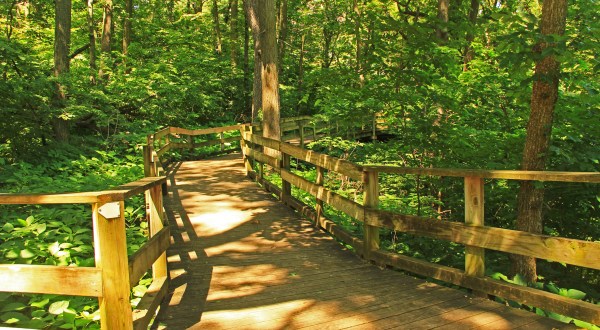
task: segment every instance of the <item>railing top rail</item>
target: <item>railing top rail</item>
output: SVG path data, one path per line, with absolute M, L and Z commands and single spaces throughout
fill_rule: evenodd
M 469 169 L 430 168 L 418 168 L 404 167 L 385 165 L 372 165 L 368 164 L 362 166 L 365 171 L 374 171 L 382 173 L 401 174 L 410 174 L 434 176 L 467 177 L 477 177 L 487 179 L 531 180 L 536 181 L 571 182 L 600 183 L 600 172 L 574 172 L 552 171 L 533 171 L 511 170 L 491 170 Z
M 0 194 L 0 204 L 78 204 L 105 203 L 124 200 L 128 198 L 143 192 L 148 189 L 166 182 L 166 177 L 148 177 L 119 186 L 112 189 L 102 191 L 82 192 L 76 193 L 24 194 Z

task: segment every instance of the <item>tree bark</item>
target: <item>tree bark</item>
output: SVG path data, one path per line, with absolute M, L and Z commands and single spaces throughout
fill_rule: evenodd
M 278 86 L 278 73 L 277 64 L 278 56 L 277 51 L 276 28 L 276 21 L 275 0 L 262 0 L 258 2 L 259 10 L 259 25 L 261 28 L 261 49 L 262 69 L 261 73 L 262 83 L 263 129 L 263 136 L 273 139 L 280 140 L 280 104 Z M 278 156 L 276 151 L 268 148 L 267 153 L 272 156 Z
M 475 27 L 478 13 L 479 11 L 479 0 L 471 0 L 471 3 L 469 13 L 469 19 L 470 27 L 467 32 L 466 37 L 466 43 L 464 51 L 463 64 L 463 71 L 468 71 L 469 62 L 470 63 L 474 56 L 473 49 L 472 51 L 471 45 L 474 39 L 474 35 L 473 31 Z
M 256 123 L 259 111 L 262 109 L 262 81 L 261 76 L 262 68 L 261 45 L 261 37 L 257 7 L 258 0 L 246 0 L 247 10 L 249 22 L 252 32 L 254 43 L 254 67 L 253 86 L 252 109 L 252 123 Z
M 103 28 L 101 42 L 101 51 L 104 53 L 110 53 L 111 49 L 112 32 L 113 20 L 112 13 L 113 15 L 113 7 L 112 0 L 105 0 L 104 7 Z
M 298 67 L 298 83 L 297 81 L 298 87 L 297 85 L 298 94 L 302 99 L 303 95 L 303 91 L 304 67 L 304 56 L 305 40 L 305 36 L 306 35 L 302 34 L 301 39 L 300 51 Z M 299 116 L 303 108 L 301 108 L 302 102 L 297 102 L 296 111 Z
M 288 17 L 287 13 L 288 9 L 288 0 L 281 0 L 280 11 L 279 9 L 278 26 L 279 35 L 278 42 L 278 63 L 279 75 L 281 75 L 283 71 L 283 60 L 285 53 L 285 41 L 287 37 L 287 33 Z
M 356 68 L 355 69 L 359 76 L 362 87 L 364 80 L 362 69 L 362 50 L 361 43 L 362 45 L 361 38 L 361 14 L 359 6 L 357 0 L 353 0 L 353 9 L 355 17 L 355 24 L 354 29 L 356 42 L 355 49 Z
M 238 17 L 238 0 L 231 0 L 230 5 L 231 3 L 230 32 L 230 37 L 231 41 L 230 52 L 231 64 L 232 68 L 236 68 L 238 65 L 237 50 L 238 52 L 238 31 L 237 27 Z
M 448 41 L 448 34 L 447 25 L 449 18 L 449 0 L 438 0 L 438 12 L 437 16 L 438 20 L 438 27 L 436 30 L 436 34 L 439 40 L 443 42 Z
M 525 145 L 523 153 L 522 170 L 545 170 L 546 163 L 550 142 L 554 110 L 558 97 L 558 88 L 560 72 L 560 64 L 554 55 L 546 55 L 537 61 L 535 69 L 533 87 L 530 107 L 531 111 L 527 129 Z M 536 186 L 530 181 L 522 181 L 518 196 L 518 215 L 516 225 L 517 230 L 535 233 L 542 233 L 544 189 Z M 567 10 L 567 0 L 544 0 L 542 8 L 541 30 L 542 36 L 557 35 L 563 35 L 565 30 Z M 538 279 L 535 258 L 516 255 L 512 255 L 512 269 L 515 274 L 521 274 L 527 282 L 534 282 Z M 558 47 L 556 44 L 541 42 L 536 45 L 535 50 L 540 55 L 548 48 Z
M 90 45 L 89 50 L 90 81 L 94 85 L 96 82 L 97 67 L 96 62 L 96 41 L 95 24 L 93 16 L 93 0 L 87 0 L 87 21 L 88 25 L 89 45 Z
M 132 25 L 133 5 L 133 0 L 125 0 L 125 14 L 123 24 L 123 37 L 122 46 L 123 50 L 122 51 L 124 55 L 127 55 L 128 51 L 129 44 L 131 43 Z
M 250 25 L 249 27 L 248 11 L 246 10 L 247 6 L 247 0 L 243 0 L 244 13 L 244 56 L 243 63 L 244 95 L 244 113 L 247 118 L 252 122 L 252 103 L 249 99 L 250 95 L 251 95 L 249 77 L 250 77 L 249 60 L 249 42 L 250 40 L 249 31 Z
M 54 52 L 54 76 L 59 78 L 63 75 L 68 73 L 70 69 L 69 56 L 70 49 L 71 21 L 71 0 L 55 0 L 55 29 Z M 69 129 L 67 120 L 60 115 L 52 118 L 52 125 L 55 139 L 59 141 L 68 141 L 69 135 Z M 66 97 L 65 86 L 58 81 L 56 85 L 55 105 L 59 108 L 64 108 Z
M 213 18 L 213 27 L 215 35 L 215 51 L 219 54 L 223 53 L 222 52 L 222 43 L 220 26 L 219 21 L 218 8 L 218 4 L 217 0 L 213 0 L 212 14 Z

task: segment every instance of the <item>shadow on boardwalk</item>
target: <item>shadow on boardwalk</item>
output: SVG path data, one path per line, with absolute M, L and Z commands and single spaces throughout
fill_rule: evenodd
M 162 307 L 154 327 L 160 329 L 295 329 L 299 328 L 330 329 L 356 328 L 361 329 L 384 329 L 388 328 L 425 329 L 444 327 L 451 329 L 459 327 L 498 329 L 524 328 L 531 329 L 550 329 L 564 325 L 478 298 L 470 298 L 463 292 L 443 287 L 388 270 L 382 270 L 364 262 L 312 226 L 245 177 L 240 155 L 233 154 L 208 160 L 175 164 L 171 169 L 169 196 L 165 201 L 165 208 L 170 221 L 173 246 L 169 249 L 170 293 Z

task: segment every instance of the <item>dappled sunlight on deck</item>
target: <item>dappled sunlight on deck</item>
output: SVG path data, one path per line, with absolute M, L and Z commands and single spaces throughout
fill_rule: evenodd
M 296 214 L 244 176 L 244 169 L 239 155 L 234 154 L 203 161 L 182 163 L 172 166 L 176 176 L 170 179 L 169 195 L 164 205 L 171 224 L 172 246 L 168 253 L 169 270 L 171 279 L 170 292 L 157 318 L 155 329 L 316 329 L 428 329 L 437 327 L 460 328 L 508 329 L 524 326 L 543 329 L 549 325 L 532 314 L 514 310 L 507 311 L 505 306 L 482 299 L 469 297 L 466 293 L 388 270 L 378 268 L 362 260 Z

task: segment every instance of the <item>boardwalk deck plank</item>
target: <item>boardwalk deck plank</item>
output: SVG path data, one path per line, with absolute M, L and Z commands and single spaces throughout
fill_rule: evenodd
M 168 251 L 169 270 L 171 279 L 169 295 L 161 308 L 153 327 L 157 329 L 320 329 L 385 329 L 389 328 L 412 329 L 479 327 L 499 329 L 524 328 L 560 328 L 562 324 L 478 298 L 469 297 L 466 293 L 434 284 L 391 270 L 383 270 L 362 260 L 310 224 L 244 176 L 244 168 L 240 155 L 234 154 L 207 160 L 174 164 L 170 170 L 174 175 L 170 178 L 169 193 L 164 202 L 171 228 L 173 246 Z

